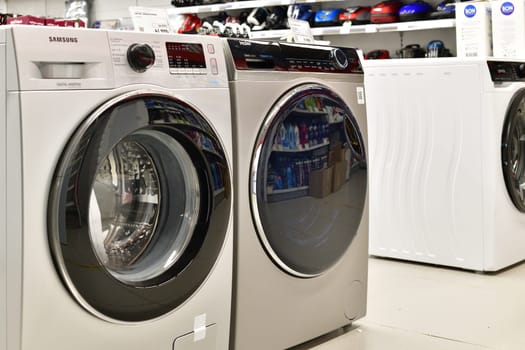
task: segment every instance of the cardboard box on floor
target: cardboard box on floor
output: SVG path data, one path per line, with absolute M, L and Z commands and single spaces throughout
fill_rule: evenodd
M 309 175 L 309 195 L 313 197 L 322 198 L 326 196 L 332 192 L 333 167 L 328 167 L 328 168 L 316 170 L 312 170 Z
M 344 149 L 341 143 L 335 143 L 331 148 L 328 155 L 328 166 L 332 166 L 337 162 L 344 160 Z
M 339 190 L 346 181 L 346 169 L 348 166 L 348 164 L 346 160 L 342 160 L 335 163 L 333 167 L 333 169 L 332 192 L 335 192 Z

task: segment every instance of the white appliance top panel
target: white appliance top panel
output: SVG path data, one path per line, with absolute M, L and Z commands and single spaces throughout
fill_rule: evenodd
M 18 76 L 18 89 L 23 90 L 54 90 L 77 89 L 99 89 L 110 88 L 114 86 L 112 66 L 109 51 L 107 33 L 103 31 L 55 27 L 19 26 L 12 26 L 13 46 L 15 53 Z M 17 87 L 11 81 L 9 87 Z M 14 66 L 15 62 L 7 62 Z
M 12 32 L 18 75 L 17 84 L 9 83 L 10 88 L 23 91 L 40 90 L 109 89 L 134 84 L 147 84 L 176 89 L 187 88 L 227 87 L 227 72 L 220 39 L 200 36 L 159 34 L 72 28 L 21 26 L 12 26 Z M 150 59 L 153 64 L 145 69 L 133 69 L 130 63 L 129 53 L 131 45 L 140 45 L 150 51 L 154 57 L 144 57 L 140 51 L 137 60 Z

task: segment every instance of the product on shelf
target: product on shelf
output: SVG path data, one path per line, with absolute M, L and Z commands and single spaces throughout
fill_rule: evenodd
M 503 57 L 512 58 L 519 58 L 521 59 L 525 57 L 525 0 L 514 1 L 502 0 L 495 0 L 491 2 L 492 12 L 492 30 L 493 52 L 494 57 L 503 58 Z
M 211 4 L 225 2 L 227 1 L 209 0 L 172 0 L 171 3 L 173 6 L 178 7 L 195 6 L 207 4 Z
M 53 25 L 63 27 L 74 27 L 78 28 L 82 27 L 86 27 L 86 23 L 83 20 L 79 19 L 51 19 L 51 21 L 49 21 L 46 17 L 46 25 Z
M 455 0 L 444 0 L 437 4 L 437 5 L 434 12 L 430 13 L 429 18 L 434 19 L 455 18 Z
M 424 48 L 420 47 L 420 45 L 418 44 L 409 44 L 411 45 L 407 45 L 401 49 L 396 51 L 396 54 L 401 58 L 424 58 L 426 53 Z
M 491 4 L 488 2 L 481 2 L 473 1 L 471 2 L 460 2 L 456 3 L 456 48 L 458 57 L 486 57 L 492 55 L 492 49 Z
M 7 19 L 7 24 L 15 24 L 34 25 L 38 25 L 43 26 L 47 23 L 45 23 L 45 19 L 46 18 L 27 15 L 23 16 L 12 17 Z
M 67 20 L 81 20 L 84 25 L 76 25 L 78 27 L 85 27 L 90 21 L 88 16 L 91 10 L 91 6 L 92 0 L 66 0 L 65 3 L 66 9 L 64 17 Z M 75 27 L 75 25 L 71 25 L 71 26 Z
M 247 18 L 247 24 L 251 26 L 252 31 L 262 30 L 266 28 L 266 20 L 270 13 L 269 9 L 264 7 L 258 7 L 253 9 Z
M 433 9 L 431 5 L 423 1 L 419 0 L 414 2 L 406 4 L 400 7 L 398 12 L 400 21 L 411 21 L 422 20 L 427 19 L 429 15 Z
M 201 21 L 199 17 L 195 15 L 191 14 L 187 14 L 185 15 L 184 16 L 184 20 L 181 26 L 178 30 L 178 33 L 183 34 L 194 34 L 198 33 L 199 30 L 201 25 Z
M 85 27 L 86 25 L 84 21 L 80 19 L 72 19 L 50 18 L 40 17 L 28 15 L 20 15 L 2 14 L 0 17 L 0 24 L 7 24 L 14 25 L 21 24 L 26 25 L 49 26 L 74 27 Z
M 314 17 L 315 13 L 309 5 L 304 5 L 298 4 L 296 5 L 290 5 L 288 8 L 287 12 L 288 18 L 290 18 L 307 21 L 311 24 L 312 24 Z
M 390 54 L 388 50 L 382 49 L 376 49 L 371 51 L 370 51 L 363 57 L 366 59 L 388 59 L 390 58 Z
M 371 12 L 370 19 L 372 23 L 380 24 L 381 23 L 390 23 L 399 21 L 399 10 L 403 4 L 397 0 L 389 0 L 391 1 L 386 1 L 379 3 L 375 5 L 371 8 Z
M 271 7 L 271 12 L 266 19 L 266 27 L 269 29 L 282 29 L 287 28 L 287 11 L 286 7 L 281 6 Z
M 445 46 L 442 40 L 431 40 L 427 45 L 426 53 L 426 57 L 432 58 L 433 57 L 451 57 L 452 55 L 449 49 L 445 47 Z
M 15 17 L 14 16 L 14 15 L 10 13 L 0 13 L 0 25 L 4 25 L 7 24 L 9 18 Z
M 335 26 L 340 25 L 339 15 L 344 10 L 340 9 L 327 9 L 321 10 L 316 12 L 314 17 L 313 26 L 316 27 L 331 26 Z
M 341 23 L 346 22 L 351 22 L 352 25 L 361 25 L 370 23 L 370 16 L 371 6 L 357 6 L 344 9 L 339 15 L 339 20 Z

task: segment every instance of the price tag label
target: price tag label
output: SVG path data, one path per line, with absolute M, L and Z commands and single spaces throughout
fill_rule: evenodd
M 314 43 L 314 37 L 313 37 L 309 23 L 306 21 L 289 18 L 288 20 L 290 29 L 294 38 L 294 42 L 299 43 Z
M 170 33 L 170 29 L 168 20 L 168 16 L 166 10 L 162 9 L 149 8 L 141 7 L 129 7 L 129 10 L 134 27 L 135 31 L 145 32 L 152 33 Z
M 349 34 L 351 32 L 352 24 L 351 22 L 344 22 L 340 30 L 340 34 Z
M 410 25 L 406 23 L 400 23 L 397 25 L 397 29 L 398 31 L 402 31 L 409 30 L 410 29 Z
M 376 25 L 365 25 L 365 33 L 375 33 L 379 30 L 378 29 Z

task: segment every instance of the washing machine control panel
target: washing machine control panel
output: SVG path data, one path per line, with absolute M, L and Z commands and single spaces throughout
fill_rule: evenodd
M 525 62 L 498 61 L 487 61 L 488 65 L 492 80 L 492 81 L 497 82 L 506 82 L 525 81 Z
M 228 44 L 237 70 L 263 70 L 286 71 L 309 72 L 333 73 L 362 74 L 362 67 L 356 50 L 351 48 L 345 48 L 299 44 L 273 43 L 248 40 L 229 39 Z
M 355 49 L 297 44 L 284 44 L 280 44 L 282 58 L 285 64 L 286 70 L 291 71 L 339 73 L 362 73 L 362 70 L 359 58 Z
M 115 84 L 120 85 L 145 83 L 171 88 L 189 87 L 203 88 L 228 87 L 228 79 L 224 51 L 220 49 L 223 44 L 221 39 L 206 36 L 172 35 L 146 33 L 109 31 L 108 35 L 111 57 L 115 80 Z

